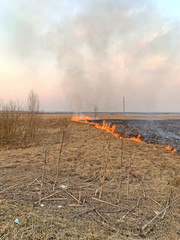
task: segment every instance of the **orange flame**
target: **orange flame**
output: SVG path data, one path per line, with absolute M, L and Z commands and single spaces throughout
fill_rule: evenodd
M 74 121 L 80 122 L 80 121 L 84 120 L 88 120 L 91 118 L 88 116 L 72 116 L 71 120 Z
M 111 127 L 111 123 L 106 123 L 104 119 L 103 124 L 102 126 L 97 123 L 96 123 L 92 121 L 87 121 L 92 119 L 88 116 L 72 116 L 71 121 L 79 122 L 88 124 L 96 126 L 95 127 L 95 128 L 103 130 L 111 134 L 117 138 L 119 139 L 123 139 L 130 140 L 141 143 L 146 143 L 145 141 L 141 140 L 141 136 L 142 135 L 138 134 L 138 137 L 134 137 L 126 138 L 123 137 L 119 134 L 115 132 L 116 128 L 116 125 L 112 125 Z M 164 148 L 169 151 L 173 154 L 176 155 L 177 153 L 176 149 L 174 149 L 170 147 L 172 146 L 168 145 Z
M 120 134 L 115 132 L 116 128 L 116 125 L 112 125 L 111 127 L 111 123 L 107 124 L 104 119 L 103 124 L 102 126 L 97 123 L 96 123 L 92 121 L 87 121 L 91 119 L 89 116 L 72 116 L 71 121 L 74 121 L 88 124 L 96 126 L 95 127 L 95 128 L 103 130 L 111 134 L 117 138 L 122 139 L 131 140 L 137 142 L 145 143 L 145 142 L 141 140 L 141 135 L 139 134 L 137 138 L 135 137 L 127 138 L 123 138 L 125 137 L 120 136 Z
M 177 152 L 175 148 L 174 149 L 170 147 L 172 146 L 168 145 L 164 148 L 169 151 L 175 155 L 177 154 Z
M 137 138 L 135 137 L 131 137 L 130 140 L 132 140 L 136 142 L 138 142 L 145 143 L 145 142 L 141 140 L 141 135 L 139 133 Z

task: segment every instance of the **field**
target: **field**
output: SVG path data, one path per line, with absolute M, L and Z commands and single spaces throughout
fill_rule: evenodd
M 41 130 L 39 134 L 39 143 L 23 148 L 6 146 L 1 148 L 0 153 L 0 239 L 110 239 L 180 239 L 180 155 L 175 155 L 155 142 L 146 144 L 125 139 L 121 140 L 102 130 L 88 124 L 70 121 L 71 114 L 41 114 Z M 122 120 L 129 121 L 133 120 L 146 120 L 147 115 L 119 114 L 99 114 L 97 118 L 111 120 L 117 123 L 117 131 L 121 132 L 123 124 Z M 147 116 L 150 120 L 179 121 L 180 115 L 155 115 Z M 137 125 L 132 125 L 128 121 L 129 126 L 126 134 L 138 134 L 137 128 L 143 131 Z M 15 223 L 16 218 L 19 222 Z M 176 124 L 176 132 L 178 128 Z

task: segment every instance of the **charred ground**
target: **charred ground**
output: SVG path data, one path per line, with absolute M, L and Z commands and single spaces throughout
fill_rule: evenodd
M 124 120 L 114 119 L 112 120 L 108 119 L 104 120 L 109 124 L 111 122 L 112 125 L 116 125 L 116 132 L 117 132 L 122 136 L 127 138 L 136 136 L 137 138 L 138 134 L 140 134 L 142 140 L 148 143 L 155 144 L 157 144 L 165 146 L 169 145 L 173 148 L 177 148 L 177 152 L 180 156 L 180 121 L 179 119 L 157 120 Z M 97 122 L 102 125 L 102 120 L 96 120 L 93 122 Z

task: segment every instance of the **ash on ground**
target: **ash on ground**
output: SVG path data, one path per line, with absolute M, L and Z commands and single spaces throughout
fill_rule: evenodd
M 129 138 L 130 137 L 137 137 L 139 133 L 141 135 L 141 139 L 148 143 L 154 144 L 158 144 L 166 146 L 169 145 L 173 148 L 176 148 L 178 156 L 179 154 L 180 156 L 180 120 L 109 120 L 109 119 L 105 121 L 109 123 L 110 123 L 111 121 L 112 125 L 116 125 L 116 132 L 118 132 L 121 136 Z M 98 123 L 101 124 L 102 120 L 97 120 Z

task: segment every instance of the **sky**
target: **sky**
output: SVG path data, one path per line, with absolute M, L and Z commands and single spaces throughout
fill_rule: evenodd
M 126 112 L 180 112 L 180 55 L 179 51 L 180 45 L 180 0 L 174 0 L 73 0 L 0 0 L 0 100 L 5 102 L 18 100 L 25 103 L 29 92 L 32 90 L 39 95 L 42 111 L 71 111 L 76 112 L 96 110 L 100 111 L 121 112 L 123 107 L 122 103 L 123 95 L 126 99 Z

